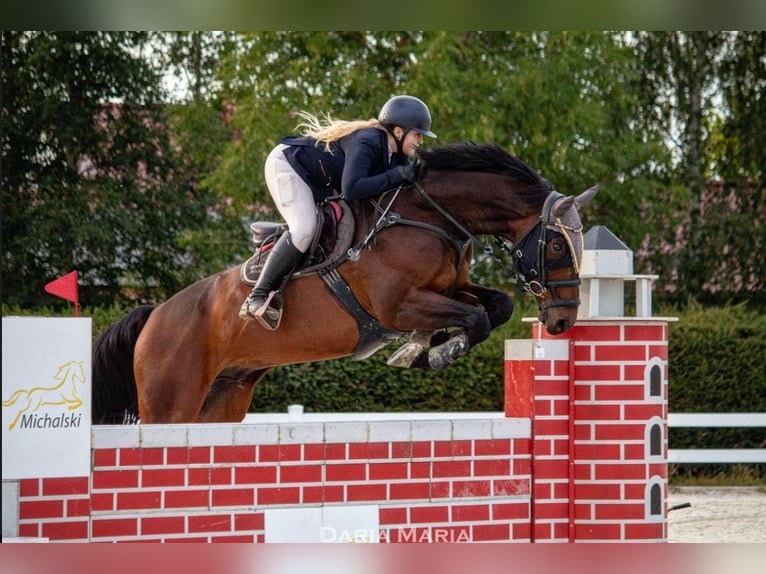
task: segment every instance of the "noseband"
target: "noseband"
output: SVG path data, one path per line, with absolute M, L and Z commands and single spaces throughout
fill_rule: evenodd
M 496 237 L 496 241 L 509 255 L 513 263 L 511 273 L 523 284 L 523 289 L 543 302 L 547 291 L 551 292 L 551 301 L 542 303 L 542 308 L 559 307 L 577 307 L 580 303 L 580 299 L 560 299 L 558 292 L 558 287 L 573 287 L 581 285 L 579 278 L 548 281 L 547 276 L 548 270 L 566 267 L 574 267 L 579 274 L 580 265 L 569 233 L 580 233 L 581 229 L 574 229 L 563 224 L 559 217 L 551 222 L 551 211 L 554 203 L 564 195 L 554 191 L 547 196 L 541 216 L 535 225 L 526 232 L 518 242 L 510 246 L 500 238 Z M 559 260 L 548 262 L 546 256 L 549 232 L 557 233 L 563 236 L 568 246 L 568 252 Z

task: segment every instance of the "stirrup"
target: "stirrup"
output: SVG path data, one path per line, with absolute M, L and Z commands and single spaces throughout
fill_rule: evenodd
M 277 329 L 281 322 L 283 307 L 283 298 L 278 292 L 272 291 L 260 307 L 253 310 L 254 302 L 248 299 L 243 305 L 240 311 L 240 317 L 246 320 L 254 319 L 263 327 L 268 330 L 273 331 Z

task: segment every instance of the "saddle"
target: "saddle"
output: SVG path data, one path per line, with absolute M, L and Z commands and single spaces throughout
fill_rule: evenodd
M 333 266 L 346 256 L 354 238 L 355 220 L 350 207 L 346 201 L 339 199 L 322 202 L 318 205 L 316 231 L 311 246 L 291 277 L 299 277 L 314 274 L 327 267 Z M 240 277 L 242 282 L 252 286 L 256 283 L 269 252 L 279 237 L 289 229 L 285 222 L 258 221 L 250 224 L 251 242 L 254 253 L 241 267 Z

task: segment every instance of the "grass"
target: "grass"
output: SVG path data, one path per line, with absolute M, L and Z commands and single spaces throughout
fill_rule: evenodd
M 701 486 L 706 487 L 725 486 L 729 487 L 740 486 L 759 487 L 760 491 L 766 492 L 766 465 L 691 465 L 669 464 L 669 486 Z

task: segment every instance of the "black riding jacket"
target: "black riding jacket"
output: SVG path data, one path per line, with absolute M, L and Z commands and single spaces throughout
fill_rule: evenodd
M 304 181 L 311 187 L 316 201 L 321 201 L 335 193 L 340 193 L 345 199 L 352 200 L 362 199 L 376 195 L 400 185 L 404 180 L 396 167 L 406 164 L 408 160 L 405 154 L 395 153 L 390 157 L 386 132 L 376 128 L 362 128 L 330 144 L 330 151 L 326 151 L 324 142 L 317 142 L 313 137 L 287 136 L 281 142 L 289 146 L 284 152 L 287 160 Z

